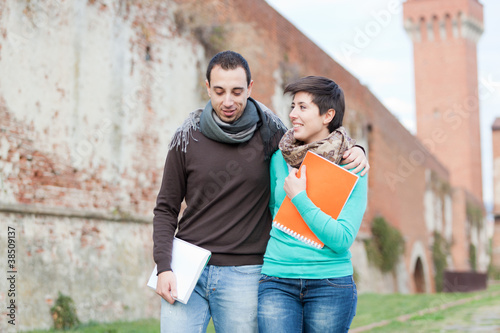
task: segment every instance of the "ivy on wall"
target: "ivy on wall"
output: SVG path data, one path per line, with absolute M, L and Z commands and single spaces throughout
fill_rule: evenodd
M 480 228 L 484 227 L 483 226 L 483 212 L 481 208 L 476 205 L 469 202 L 468 201 L 466 205 L 466 209 L 467 219 L 470 221 L 471 225 Z
M 447 263 L 446 259 L 449 253 L 450 249 L 449 245 L 443 236 L 437 232 L 434 232 L 434 242 L 432 246 L 432 255 L 434 266 L 435 272 L 434 277 L 436 289 L 437 292 L 441 292 L 443 289 L 444 272 L 447 267 Z
M 74 302 L 70 297 L 63 294 L 60 291 L 58 297 L 54 306 L 50 309 L 54 324 L 54 328 L 57 330 L 66 330 L 75 327 L 80 324 L 79 320 L 76 313 L 76 308 Z
M 399 258 L 404 252 L 405 242 L 403 237 L 399 230 L 388 224 L 383 217 L 376 217 L 371 226 L 372 238 L 364 241 L 368 259 L 371 262 L 383 272 L 389 272 L 394 270 Z
M 476 204 L 467 201 L 466 206 L 466 211 L 467 219 L 469 222 L 471 227 L 476 227 L 474 228 L 480 229 L 484 227 L 484 214 L 482 208 Z M 476 271 L 477 267 L 477 250 L 474 244 L 470 243 L 469 248 L 469 260 L 470 266 L 472 271 Z
M 500 267 L 496 267 L 493 260 L 490 260 L 487 273 L 488 273 L 488 278 L 494 280 L 500 280 Z M 493 252 L 493 239 L 490 238 L 489 241 L 488 250 L 488 254 L 490 258 L 492 258 Z
M 302 76 L 303 76 L 300 72 L 300 67 L 296 64 L 290 63 L 289 61 L 289 57 L 287 53 L 284 53 L 283 58 L 279 65 L 281 75 L 281 79 L 282 83 L 281 88 L 284 90 L 287 85 L 291 82 L 296 80 Z
M 193 31 L 196 38 L 201 44 L 204 48 L 207 54 L 210 58 L 214 55 L 226 49 L 227 47 L 226 38 L 227 40 L 227 33 L 225 28 L 221 25 L 215 25 L 213 26 L 203 26 L 195 27 Z
M 469 247 L 469 260 L 471 268 L 472 271 L 476 271 L 477 267 L 476 252 L 476 248 L 474 244 L 470 244 Z
M 442 202 L 443 200 L 444 202 L 444 197 L 447 196 L 451 196 L 452 194 L 452 189 L 451 185 L 447 181 L 442 179 L 435 171 L 431 171 L 429 186 L 432 188 L 433 192 L 437 193 L 440 197 Z
M 492 261 L 490 261 L 490 265 L 489 263 L 487 274 L 488 274 L 488 278 L 492 280 L 500 281 L 500 268 L 499 268 L 494 265 Z

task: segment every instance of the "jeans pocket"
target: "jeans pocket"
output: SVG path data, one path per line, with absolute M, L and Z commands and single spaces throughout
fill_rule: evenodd
M 354 282 L 352 278 L 352 274 L 351 276 L 348 276 L 336 278 L 331 278 L 325 279 L 325 282 L 329 285 L 333 287 L 342 288 L 353 288 L 354 284 Z
M 262 265 L 244 265 L 240 266 L 233 266 L 233 270 L 236 272 L 244 274 L 252 275 L 256 274 L 260 274 L 262 267 Z
M 270 276 L 263 274 L 262 274 L 259 280 L 259 284 L 264 282 L 271 281 L 278 279 L 277 277 Z

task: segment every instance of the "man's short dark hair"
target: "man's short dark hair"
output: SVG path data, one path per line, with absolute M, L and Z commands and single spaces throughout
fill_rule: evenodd
M 206 76 L 207 80 L 210 86 L 211 80 L 211 72 L 213 68 L 218 65 L 225 70 L 233 70 L 239 67 L 241 67 L 245 70 L 246 74 L 247 82 L 247 86 L 250 85 L 251 79 L 251 75 L 249 66 L 245 58 L 238 53 L 228 50 L 217 53 L 210 61 L 207 69 Z
M 284 93 L 289 93 L 293 96 L 299 92 L 306 92 L 312 95 L 312 102 L 319 107 L 320 116 L 324 114 L 330 109 L 334 109 L 336 114 L 328 126 L 330 133 L 342 125 L 343 118 L 345 110 L 345 103 L 343 90 L 332 80 L 321 76 L 308 76 L 299 79 L 287 85 L 285 89 Z

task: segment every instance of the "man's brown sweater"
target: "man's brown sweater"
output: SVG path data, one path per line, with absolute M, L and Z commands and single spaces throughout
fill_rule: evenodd
M 268 207 L 270 193 L 269 184 L 269 161 L 265 157 L 261 136 L 258 130 L 247 143 L 233 144 L 220 143 L 207 138 L 198 130 L 192 130 L 185 152 L 175 148 L 168 151 L 162 183 L 154 212 L 154 258 L 158 266 L 158 273 L 170 270 L 172 239 L 178 226 L 176 237 L 210 250 L 213 254 L 208 264 L 224 266 L 262 264 L 271 226 L 271 217 Z M 183 198 L 188 205 L 178 223 L 178 216 Z

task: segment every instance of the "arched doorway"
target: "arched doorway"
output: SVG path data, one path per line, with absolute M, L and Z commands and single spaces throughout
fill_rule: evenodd
M 420 257 L 416 260 L 413 276 L 414 283 L 415 287 L 415 292 L 418 293 L 424 293 L 425 291 L 425 281 L 423 265 Z

